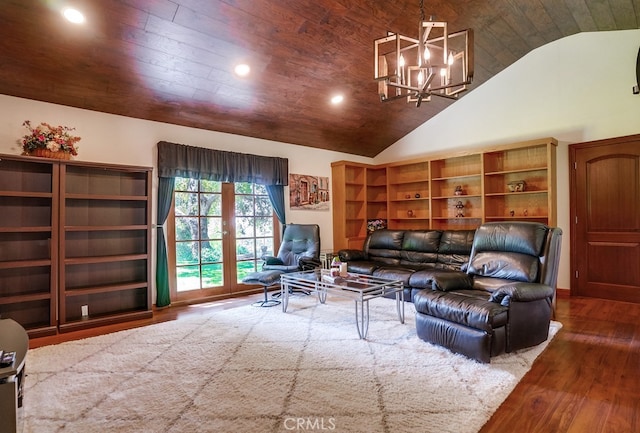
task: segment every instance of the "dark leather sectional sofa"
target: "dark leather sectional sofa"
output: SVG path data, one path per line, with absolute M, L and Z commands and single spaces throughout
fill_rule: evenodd
M 371 275 L 387 279 L 402 280 L 404 284 L 404 301 L 412 301 L 414 293 L 425 288 L 432 286 L 433 270 L 459 270 L 469 259 L 475 230 L 420 230 L 410 231 L 385 229 L 372 232 L 366 239 L 362 250 L 340 250 L 339 255 L 341 261 L 347 262 L 349 272 Z
M 367 237 L 362 250 L 343 250 L 339 252 L 340 260 L 348 262 L 348 271 L 404 281 L 405 286 L 405 300 L 413 302 L 416 310 L 417 335 L 424 340 L 442 346 L 487 364 L 492 356 L 537 345 L 548 338 L 549 324 L 553 314 L 562 231 L 539 223 L 529 222 L 485 223 L 475 231 L 433 230 L 416 231 L 386 230 L 375 231 Z

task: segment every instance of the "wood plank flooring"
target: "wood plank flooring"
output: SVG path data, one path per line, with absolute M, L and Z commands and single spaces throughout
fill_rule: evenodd
M 482 429 L 481 433 L 507 432 L 546 433 L 576 432 L 610 433 L 639 432 L 640 426 L 640 305 L 588 298 L 567 297 L 559 294 L 556 319 L 564 325 L 562 329 L 508 398 Z M 32 348 L 96 335 L 136 326 L 146 325 L 236 307 L 261 299 L 261 294 L 245 297 L 194 305 L 171 307 L 156 311 L 153 318 L 136 322 L 33 339 L 29 342 Z

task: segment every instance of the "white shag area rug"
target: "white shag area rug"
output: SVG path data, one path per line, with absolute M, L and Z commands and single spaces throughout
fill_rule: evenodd
M 413 304 L 406 303 L 406 324 L 399 324 L 393 299 L 371 300 L 370 325 L 367 341 L 358 339 L 353 302 L 329 297 L 326 304 L 320 304 L 315 296 L 292 296 L 286 314 L 279 306 L 270 308 L 242 307 L 32 350 L 27 357 L 23 414 L 24 432 L 35 433 L 58 432 L 259 432 L 324 431 L 353 433 L 400 432 L 476 433 L 505 399 L 546 346 L 548 341 L 534 348 L 493 358 L 491 364 L 481 364 L 422 341 L 416 336 Z M 549 341 L 562 326 L 552 322 Z

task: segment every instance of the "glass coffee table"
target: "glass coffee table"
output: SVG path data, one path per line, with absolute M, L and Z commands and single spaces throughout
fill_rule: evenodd
M 400 323 L 404 323 L 404 301 L 403 282 L 399 280 L 389 280 L 361 274 L 350 274 L 346 277 L 338 279 L 331 278 L 329 269 L 315 269 L 315 270 L 281 274 L 281 296 L 283 312 L 287 311 L 289 294 L 294 289 L 316 293 L 320 302 L 324 304 L 328 293 L 336 296 L 348 298 L 355 301 L 356 325 L 360 339 L 365 339 L 368 333 L 369 319 L 369 300 L 393 293 L 395 294 L 397 315 Z

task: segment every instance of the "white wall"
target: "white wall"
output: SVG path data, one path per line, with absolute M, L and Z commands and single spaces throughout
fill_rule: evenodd
M 557 159 L 558 187 L 558 224 L 564 232 L 558 287 L 570 288 L 570 262 L 569 179 L 568 144 L 640 133 L 640 95 L 633 95 L 632 88 L 636 81 L 635 72 L 637 55 L 640 42 L 640 29 L 626 31 L 582 33 L 559 40 L 534 50 L 514 64 L 472 91 L 374 158 L 375 163 L 394 161 L 448 150 L 474 148 L 552 136 L 559 140 Z M 409 106 L 405 109 L 420 109 Z
M 30 120 L 34 125 L 44 121 L 54 125 L 63 125 L 76 128 L 74 134 L 80 136 L 79 155 L 74 160 L 148 166 L 157 168 L 157 142 L 162 140 L 176 143 L 236 152 L 289 158 L 289 172 L 327 177 L 331 175 L 330 162 L 345 159 L 371 163 L 371 158 L 357 157 L 347 154 L 224 133 L 196 129 L 85 110 L 8 96 L 0 94 L 0 153 L 21 154 L 21 148 L 18 140 L 29 131 L 22 126 L 23 120 Z M 332 220 L 330 211 L 305 211 L 289 209 L 287 199 L 287 223 L 316 223 L 320 225 L 323 247 L 332 248 Z
M 74 134 L 81 137 L 78 155 L 74 160 L 145 166 L 154 167 L 153 204 L 152 220 L 155 224 L 157 188 L 157 141 L 166 141 L 208 148 L 261 155 L 289 158 L 289 173 L 331 177 L 331 162 L 345 159 L 362 162 L 371 162 L 371 158 L 357 157 L 353 155 L 322 150 L 230 134 L 208 131 L 96 112 L 8 96 L 0 94 L 0 153 L 20 155 L 21 149 L 18 140 L 29 131 L 22 126 L 23 121 L 30 120 L 34 126 L 43 121 L 55 125 L 63 125 L 76 128 Z M 286 215 L 288 223 L 311 223 L 320 225 L 322 249 L 331 249 L 333 245 L 332 211 L 291 210 L 286 199 L 287 210 Z M 288 198 L 288 188 L 284 189 Z M 155 257 L 155 237 L 153 241 Z

